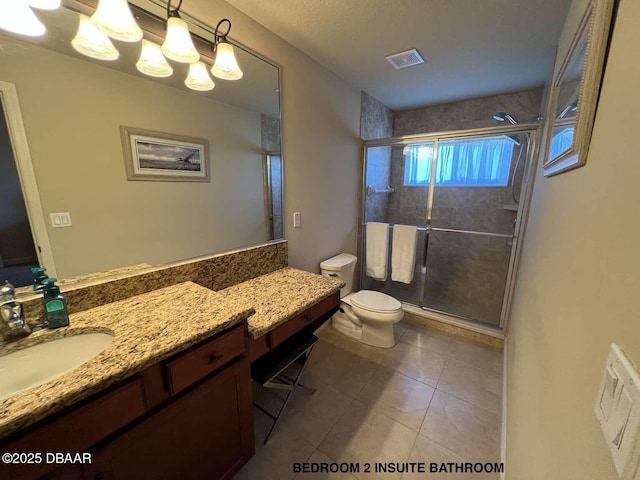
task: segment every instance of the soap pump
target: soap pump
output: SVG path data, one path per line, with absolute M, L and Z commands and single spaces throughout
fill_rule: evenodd
M 56 279 L 52 277 L 42 281 L 44 294 L 43 301 L 48 328 L 53 329 L 70 325 L 69 324 L 69 316 L 66 301 L 59 288 L 55 283 Z
M 31 267 L 31 271 L 34 277 L 33 288 L 36 292 L 42 290 L 43 286 L 43 281 L 49 278 L 46 273 L 46 268 L 36 267 Z

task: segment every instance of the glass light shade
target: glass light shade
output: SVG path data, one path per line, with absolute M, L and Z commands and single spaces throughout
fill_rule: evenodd
M 112 43 L 107 35 L 102 32 L 94 25 L 89 17 L 79 13 L 79 25 L 78 32 L 71 42 L 72 45 L 75 50 L 89 57 L 100 60 L 115 60 L 119 57 L 119 53 Z
M 244 75 L 235 58 L 233 46 L 226 42 L 222 42 L 217 44 L 215 62 L 211 70 L 213 75 L 219 78 L 227 80 L 238 80 Z
M 189 88 L 198 91 L 205 91 L 212 90 L 215 85 L 208 73 L 206 66 L 203 62 L 198 61 L 190 65 L 189 72 L 184 84 Z
M 168 58 L 175 61 L 183 63 L 191 63 L 198 62 L 200 58 L 200 54 L 196 49 L 194 45 L 186 23 L 181 19 L 177 17 L 170 17 L 167 22 L 167 30 L 165 39 L 161 49 L 162 53 Z
M 59 8 L 61 5 L 61 0 L 27 0 L 27 4 L 34 8 L 48 10 L 53 10 Z
M 137 24 L 133 16 L 126 0 L 100 0 L 97 8 L 91 19 L 98 29 L 110 37 L 114 39 L 126 42 L 136 42 L 142 39 L 143 33 Z
M 2 13 L 0 16 L 0 28 L 18 34 L 29 36 L 40 36 L 44 34 L 46 30 L 45 26 L 41 23 L 27 3 L 23 0 L 5 2 L 2 6 Z
M 147 75 L 155 77 L 168 77 L 172 75 L 173 69 L 166 60 L 161 51 L 160 46 L 143 38 L 140 57 L 136 64 L 136 68 L 141 72 Z

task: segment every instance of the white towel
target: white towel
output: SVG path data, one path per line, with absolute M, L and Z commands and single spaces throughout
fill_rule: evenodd
M 392 270 L 391 279 L 398 282 L 409 284 L 413 281 L 416 255 L 417 233 L 417 226 L 395 225 L 393 228 L 392 256 L 391 261 Z
M 382 281 L 386 281 L 387 277 L 388 236 L 389 227 L 388 223 L 369 222 L 366 225 L 365 241 L 366 245 L 366 275 L 376 280 Z

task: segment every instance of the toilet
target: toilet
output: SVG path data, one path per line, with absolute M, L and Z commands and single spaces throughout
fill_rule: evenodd
M 403 319 L 404 312 L 400 302 L 396 299 L 383 293 L 370 290 L 352 291 L 357 257 L 343 253 L 323 261 L 320 265 L 322 275 L 342 280 L 346 285 L 340 290 L 341 302 L 340 309 L 332 318 L 332 325 L 339 331 L 365 344 L 377 347 L 390 348 L 396 344 L 393 325 Z

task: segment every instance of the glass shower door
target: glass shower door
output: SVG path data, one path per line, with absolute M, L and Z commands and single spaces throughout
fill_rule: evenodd
M 282 216 L 283 206 L 282 175 L 283 177 L 282 158 L 280 152 L 265 152 L 263 159 L 263 164 L 265 179 L 264 187 L 265 189 L 265 219 L 267 226 L 267 239 L 271 240 L 283 238 L 283 220 Z
M 431 181 L 432 197 L 429 212 L 429 237 L 426 252 L 426 269 L 421 307 L 494 326 L 500 325 L 509 270 L 514 242 L 514 231 L 526 157 L 528 134 L 509 136 L 493 134 L 438 142 Z
M 394 145 L 368 146 L 365 151 L 364 215 L 362 261 L 366 264 L 366 222 L 380 222 L 393 224 L 414 225 L 418 227 L 416 258 L 414 269 L 414 279 L 408 284 L 391 280 L 390 258 L 393 247 L 393 229 L 389 233 L 389 258 L 387 279 L 383 281 L 374 280 L 366 275 L 364 267 L 361 271 L 361 289 L 377 290 L 390 295 L 402 302 L 419 305 L 423 294 L 422 271 L 424 248 L 426 237 L 426 227 L 429 189 L 435 141 L 412 144 L 417 153 L 410 172 L 406 169 L 404 160 L 410 147 L 404 144 Z

